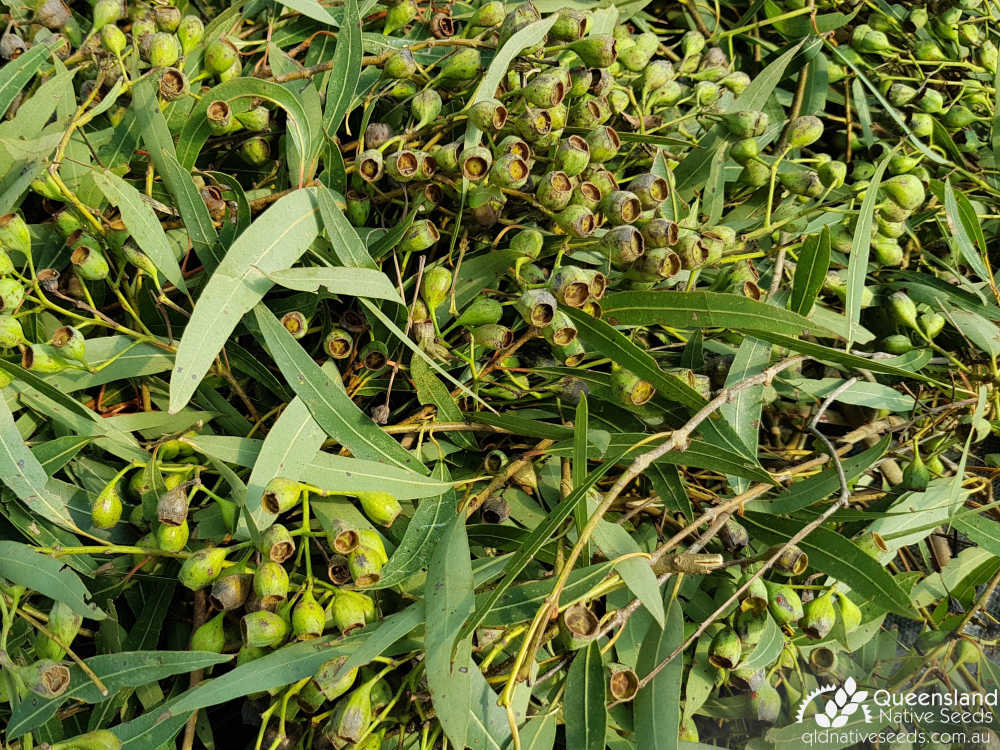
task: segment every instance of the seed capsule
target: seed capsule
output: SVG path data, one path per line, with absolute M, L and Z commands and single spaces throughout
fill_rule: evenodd
M 16 669 L 18 676 L 32 692 L 46 699 L 56 698 L 63 694 L 69 686 L 71 677 L 69 669 L 65 666 L 49 659 L 41 659 L 31 664 Z
M 582 173 L 590 161 L 590 149 L 586 139 L 576 135 L 572 135 L 560 142 L 556 150 L 555 161 L 556 167 L 569 177 L 574 177 Z
M 770 582 L 765 582 L 768 590 L 768 603 L 769 609 L 776 622 L 781 625 L 797 622 L 803 616 L 803 608 L 801 600 L 795 590 L 788 586 Z
M 550 286 L 555 296 L 560 303 L 573 307 L 580 307 L 586 302 L 590 295 L 590 281 L 583 269 L 576 266 L 564 265 L 553 273 L 550 282 Z
M 332 614 L 334 622 L 344 635 L 348 634 L 354 630 L 363 627 L 367 621 L 375 617 L 374 603 L 367 595 L 357 592 L 345 590 L 339 590 L 335 595 L 332 606 Z
M 794 576 L 801 575 L 808 568 L 809 562 L 808 555 L 797 546 L 792 545 L 781 553 L 775 564 L 775 570 L 787 576 Z
M 546 340 L 552 345 L 556 347 L 565 347 L 570 345 L 577 337 L 578 331 L 572 321 L 565 312 L 558 310 L 555 314 L 550 323 L 544 327 L 542 333 Z
M 793 119 L 789 124 L 787 131 L 787 143 L 792 148 L 802 148 L 810 145 L 819 139 L 823 133 L 823 123 L 819 118 L 813 115 L 805 115 Z
M 378 583 L 381 577 L 381 570 L 385 563 L 378 551 L 364 545 L 358 545 L 348 556 L 348 568 L 352 578 L 358 587 L 369 587 Z
M 273 524 L 261 534 L 258 546 L 258 550 L 269 560 L 278 563 L 283 563 L 295 553 L 295 543 L 288 530 L 283 524 Z
M 573 194 L 573 183 L 565 172 L 554 170 L 543 175 L 536 185 L 535 194 L 536 198 L 540 204 L 553 211 L 558 211 L 566 208 L 569 204 Z
M 387 527 L 391 526 L 403 509 L 396 498 L 388 492 L 373 491 L 358 493 L 357 497 L 364 512 L 369 519 L 375 523 Z
M 174 525 L 159 524 L 156 529 L 156 539 L 158 548 L 164 551 L 171 552 L 179 552 L 185 547 L 188 541 L 190 534 L 189 525 L 185 519 L 181 523 Z
M 37 373 L 50 374 L 61 372 L 67 367 L 66 362 L 59 357 L 50 345 L 44 344 L 33 344 L 22 351 L 22 367 L 26 369 Z
M 504 349 L 510 346 L 514 340 L 514 332 L 509 328 L 502 325 L 484 325 L 476 328 L 471 331 L 472 338 L 477 345 L 491 350 Z
M 408 47 L 395 51 L 387 58 L 382 68 L 384 77 L 391 79 L 409 79 L 416 73 L 416 62 L 411 50 Z
M 638 259 L 644 253 L 644 245 L 641 232 L 633 226 L 626 224 L 609 229 L 600 240 L 602 250 L 607 254 L 614 268 L 624 268 Z
M 734 669 L 739 663 L 742 657 L 742 647 L 738 636 L 731 628 L 723 628 L 713 638 L 709 647 L 708 658 L 709 662 L 718 669 Z
M 594 163 L 602 163 L 615 157 L 621 145 L 620 139 L 616 131 L 612 128 L 604 126 L 593 128 L 585 137 L 590 151 L 590 160 Z
M 592 641 L 599 631 L 599 621 L 595 614 L 581 601 L 568 607 L 559 618 L 559 639 L 568 650 L 577 650 L 586 646 Z
M 258 647 L 265 648 L 274 647 L 283 642 L 289 631 L 289 623 L 280 616 L 267 610 L 259 610 L 245 614 L 241 621 L 241 629 L 245 645 L 249 647 Z
M 611 388 L 617 400 L 621 403 L 631 406 L 640 406 L 649 402 L 657 391 L 650 383 L 624 368 L 615 368 L 611 374 Z
M 292 611 L 291 621 L 293 634 L 297 640 L 309 640 L 322 635 L 325 625 L 325 613 L 323 607 L 315 599 L 310 589 L 306 590 Z
M 547 289 L 533 289 L 524 291 L 517 301 L 515 307 L 527 324 L 541 328 L 552 322 L 558 304 L 554 296 Z
M 225 645 L 224 613 L 220 613 L 203 624 L 192 634 L 191 651 L 207 651 L 215 653 L 221 653 Z
M 805 604 L 803 610 L 803 616 L 799 624 L 800 629 L 811 639 L 820 640 L 826 637 L 830 632 L 835 624 L 836 615 L 831 592 L 817 597 Z
M 220 574 L 226 560 L 226 549 L 217 547 L 209 547 L 197 551 L 190 557 L 186 559 L 182 565 L 178 575 L 178 579 L 187 589 L 198 590 L 212 583 Z
M 630 224 L 640 217 L 642 208 L 639 198 L 632 191 L 613 190 L 602 200 L 601 210 L 609 222 L 615 225 Z
M 556 218 L 556 223 L 565 233 L 578 238 L 585 238 L 592 234 L 596 226 L 596 220 L 591 210 L 584 206 L 570 204 Z
M 221 576 L 212 584 L 209 599 L 213 607 L 225 611 L 235 610 L 243 607 L 252 590 L 252 576 L 244 573 L 232 573 Z
M 184 15 L 175 31 L 180 42 L 183 54 L 188 55 L 200 44 L 204 36 L 204 26 L 201 20 L 197 15 Z
M 387 36 L 391 35 L 396 31 L 403 28 L 411 22 L 416 16 L 418 12 L 418 8 L 414 0 L 400 0 L 391 5 L 386 12 L 383 29 L 383 35 Z
M 751 705 L 753 714 L 757 720 L 768 723 L 774 723 L 780 715 L 782 703 L 780 695 L 774 687 L 765 680 L 751 696 Z
M 569 47 L 587 66 L 597 68 L 606 68 L 612 65 L 617 59 L 618 55 L 617 40 L 614 36 L 605 34 L 592 36 L 572 42 Z
M 303 491 L 301 484 L 293 480 L 278 477 L 269 481 L 262 497 L 262 505 L 267 512 L 275 514 L 284 513 L 298 505 L 301 499 Z
M 769 116 L 763 111 L 741 111 L 723 115 L 722 119 L 731 134 L 739 138 L 757 137 L 765 133 L 770 123 Z

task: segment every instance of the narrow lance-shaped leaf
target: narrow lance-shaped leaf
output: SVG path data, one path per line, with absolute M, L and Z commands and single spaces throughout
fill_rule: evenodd
M 608 713 L 605 706 L 607 689 L 599 642 L 593 641 L 576 653 L 567 675 L 564 708 L 567 743 L 569 747 L 581 750 L 601 750 L 605 748 L 608 719 Z
M 362 47 L 361 36 L 361 20 L 357 0 L 344 0 L 344 22 L 340 29 L 333 59 L 333 74 L 330 76 L 326 91 L 326 101 L 323 117 L 323 128 L 330 138 L 334 137 L 349 108 L 358 86 L 361 70 Z
M 806 240 L 800 252 L 794 275 L 791 297 L 789 303 L 789 310 L 808 317 L 818 295 L 829 268 L 831 256 L 831 241 L 829 227 L 824 227 L 818 235 L 810 235 Z
M 12 541 L 0 541 L 0 578 L 5 578 L 13 583 L 25 586 L 54 600 L 62 602 L 82 616 L 99 621 L 107 617 L 103 611 L 89 602 L 90 593 L 76 574 L 67 568 L 57 559 L 42 554 L 27 545 Z

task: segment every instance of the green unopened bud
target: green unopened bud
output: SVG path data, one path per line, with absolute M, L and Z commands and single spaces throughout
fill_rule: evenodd
M 611 378 L 611 389 L 617 400 L 621 403 L 632 406 L 640 406 L 649 402 L 657 392 L 652 384 L 624 368 L 619 368 L 612 371 Z
M 787 143 L 790 148 L 802 148 L 810 145 L 818 140 L 822 135 L 824 130 L 822 121 L 814 115 L 804 115 L 794 119 L 789 123 L 787 131 Z
M 10 275 L 16 270 L 13 262 L 5 250 L 0 249 L 0 276 Z
M 886 266 L 896 266 L 901 264 L 903 259 L 903 249 L 895 238 L 884 237 L 876 233 L 872 239 L 872 252 L 874 259 L 879 265 Z
M 817 172 L 810 170 L 796 170 L 779 173 L 778 178 L 781 183 L 791 194 L 809 197 L 818 197 L 824 193 L 824 186 Z
M 115 25 L 106 25 L 100 30 L 101 45 L 104 49 L 117 56 L 121 55 L 128 45 L 128 41 L 123 31 Z
M 358 493 L 357 497 L 366 516 L 373 522 L 387 527 L 391 526 L 402 511 L 402 507 L 394 496 L 387 492 L 373 491 Z
M 768 592 L 768 604 L 771 614 L 779 625 L 785 625 L 800 620 L 803 614 L 803 606 L 800 598 L 795 590 L 788 586 L 767 581 L 766 584 Z
M 156 5 L 153 11 L 153 18 L 156 25 L 159 30 L 165 32 L 175 32 L 178 30 L 182 16 L 180 10 L 174 6 L 168 5 Z
M 383 30 L 383 35 L 387 36 L 391 35 L 396 31 L 403 28 L 411 22 L 416 16 L 419 10 L 414 0 L 400 0 L 388 8 L 385 15 Z
M 470 26 L 474 28 L 476 27 L 487 28 L 500 25 L 504 20 L 505 14 L 504 4 L 499 0 L 490 0 L 479 7 L 475 12 L 469 21 Z
M 371 701 L 371 683 L 366 683 L 352 691 L 346 698 L 338 702 L 328 724 L 323 731 L 323 735 L 330 735 L 342 744 L 359 742 L 365 730 L 371 721 L 373 712 Z
M 836 160 L 831 160 L 822 164 L 817 167 L 817 173 L 822 184 L 825 188 L 834 189 L 843 185 L 847 175 L 847 166 L 844 162 Z
M 467 328 L 473 328 L 478 326 L 498 323 L 503 313 L 503 309 L 501 303 L 492 298 L 481 296 L 475 299 L 462 313 L 456 321 L 460 325 Z
M 709 662 L 718 669 L 734 669 L 740 663 L 742 656 L 742 647 L 738 636 L 731 628 L 723 628 L 713 638 L 709 647 L 708 658 Z
M 436 266 L 424 272 L 420 290 L 420 295 L 431 314 L 446 300 L 452 285 L 453 278 L 450 270 L 442 266 Z
M 301 499 L 303 490 L 302 486 L 298 481 L 277 477 L 268 482 L 262 497 L 262 505 L 267 512 L 274 514 L 278 514 L 286 512 L 297 506 Z
M 399 245 L 400 250 L 405 253 L 416 252 L 421 252 L 433 246 L 440 238 L 440 234 L 434 223 L 428 219 L 414 221 L 406 231 Z M 435 277 L 435 270 L 446 270 L 448 269 L 432 269 L 425 274 L 421 291 L 423 295 L 423 286 L 427 284 L 429 279 L 435 279 L 430 283 L 439 284 L 440 280 Z M 450 288 L 450 272 L 445 291 Z
M 364 627 L 367 621 L 374 618 L 375 613 L 373 601 L 367 595 L 357 592 L 345 590 L 339 590 L 333 599 L 332 612 L 334 623 L 342 633 L 347 634 L 358 628 Z
M 906 210 L 911 211 L 920 207 L 925 201 L 925 191 L 923 185 L 916 176 L 909 174 L 901 174 L 890 178 L 881 184 L 881 188 L 893 203 Z
M 919 330 L 916 305 L 912 299 L 903 291 L 897 291 L 890 296 L 889 301 L 890 311 L 897 322 L 904 326 L 915 330 Z
M 146 35 L 142 40 L 140 47 L 141 55 L 154 67 L 170 67 L 176 64 L 180 56 L 180 46 L 176 37 L 172 33 L 158 31 L 152 34 Z
M 536 327 L 543 327 L 551 323 L 556 312 L 558 302 L 548 289 L 530 289 L 522 293 L 515 305 L 516 310 L 520 313 L 525 322 Z
M 239 54 L 235 46 L 228 39 L 220 38 L 212 41 L 206 46 L 203 56 L 203 65 L 207 72 L 217 75 L 226 72 L 239 60 Z
M 178 579 L 182 585 L 191 590 L 198 590 L 207 586 L 216 580 L 222 572 L 226 559 L 226 549 L 217 547 L 209 547 L 197 551 L 184 561 L 178 574 Z
M 961 104 L 955 104 L 943 116 L 941 120 L 946 127 L 950 129 L 956 130 L 965 128 L 982 119 L 966 106 Z
M 612 128 L 604 126 L 593 128 L 585 137 L 590 151 L 590 161 L 594 163 L 602 163 L 615 157 L 621 145 L 620 139 L 616 131 Z
M 271 157 L 269 143 L 265 138 L 255 137 L 245 141 L 240 145 L 239 152 L 240 157 L 248 164 L 252 166 L 261 166 L 267 163 Z
M 115 23 L 120 20 L 125 16 L 125 8 L 122 0 L 97 0 L 93 7 L 91 33 L 95 33 L 101 30 L 105 25 Z
M 261 132 L 268 128 L 270 121 L 270 111 L 264 106 L 260 105 L 235 115 L 236 120 L 244 127 L 251 132 Z
M 556 224 L 568 235 L 579 238 L 585 238 L 592 234 L 596 226 L 596 220 L 591 210 L 584 206 L 571 204 L 556 216 Z
M 101 529 L 109 529 L 114 527 L 121 518 L 123 511 L 123 502 L 117 490 L 117 482 L 112 482 L 103 488 L 95 500 L 91 510 L 91 519 L 95 527 Z
M 207 651 L 221 654 L 225 645 L 224 611 L 207 621 L 194 631 L 191 641 L 191 650 L 196 651 Z
M 900 355 L 912 351 L 914 347 L 912 342 L 908 336 L 904 334 L 894 334 L 884 338 L 880 345 L 883 350 L 891 354 Z
M 279 615 L 267 610 L 259 610 L 244 615 L 241 621 L 241 630 L 244 643 L 250 647 L 270 648 L 280 645 L 285 639 L 289 631 L 289 623 Z
M 18 676 L 32 692 L 46 699 L 56 698 L 63 694 L 69 686 L 71 677 L 70 671 L 66 666 L 49 659 L 41 659 L 33 663 L 16 669 Z
M 229 611 L 241 608 L 247 600 L 252 589 L 252 576 L 244 573 L 230 573 L 220 576 L 212 585 L 209 600 L 214 608 L 224 611 Z
M 356 667 L 346 671 L 342 669 L 348 657 L 342 656 L 333 658 L 322 665 L 310 682 L 327 701 L 333 701 L 346 693 L 353 685 L 357 677 L 358 671 Z
M 764 134 L 770 123 L 770 118 L 765 112 L 753 110 L 755 111 L 741 111 L 723 115 L 722 120 L 732 135 L 741 138 L 756 137 Z
M 978 63 L 992 74 L 996 73 L 998 66 L 998 58 L 1000 58 L 1000 53 L 995 43 L 991 39 L 986 39 L 975 51 L 975 58 Z
M 64 359 L 58 356 L 51 346 L 46 344 L 33 344 L 22 351 L 22 367 L 35 373 L 52 374 L 63 371 L 67 365 Z
M 555 156 L 555 166 L 568 177 L 573 177 L 581 174 L 590 162 L 590 150 L 587 142 L 583 137 L 572 135 L 559 143 Z
M 182 50 L 185 55 L 190 54 L 201 42 L 204 36 L 204 25 L 202 21 L 198 16 L 189 14 L 184 16 L 181 20 L 177 28 L 176 33 L 181 45 Z
M 187 521 L 184 520 L 178 524 L 169 525 L 161 523 L 157 526 L 155 534 L 158 548 L 167 552 L 179 552 L 185 547 L 189 539 L 190 533 L 190 529 Z
M 323 607 L 315 599 L 310 589 L 306 590 L 291 612 L 292 632 L 297 640 L 308 640 L 322 635 L 325 624 L 325 613 Z
M 810 638 L 820 640 L 826 637 L 834 626 L 836 618 L 836 611 L 834 607 L 832 593 L 827 593 L 813 599 L 804 605 L 802 618 L 799 624 L 801 630 Z
M 283 566 L 274 562 L 268 561 L 261 564 L 255 572 L 253 581 L 254 591 L 260 599 L 262 608 L 273 610 L 286 599 L 289 589 L 289 575 Z
M 395 79 L 409 79 L 416 73 L 416 62 L 411 50 L 408 47 L 395 51 L 387 58 L 383 66 L 383 74 L 386 78 Z
M 681 48 L 683 57 L 688 58 L 700 54 L 706 45 L 705 37 L 697 31 L 692 30 L 685 33 L 681 40 Z
M 31 250 L 31 239 L 27 225 L 20 215 L 12 213 L 0 217 L 0 250 L 7 252 L 15 251 L 25 256 L 30 256 Z
M 751 695 L 751 706 L 752 714 L 759 722 L 774 723 L 778 718 L 781 711 L 782 701 L 779 693 L 766 679 Z
M 16 318 L 10 315 L 0 315 L 0 348 L 11 348 L 25 341 L 21 324 Z
M 44 634 L 39 633 L 35 639 L 34 650 L 39 659 L 55 661 L 61 660 L 65 654 L 65 647 L 70 647 L 77 635 L 82 624 L 82 616 L 73 611 L 69 606 L 59 601 L 55 601 L 49 613 L 47 629 L 63 646 Z
M 903 479 L 902 484 L 903 488 L 913 491 L 922 491 L 926 490 L 930 479 L 930 472 L 920 455 L 916 439 L 913 446 L 914 454 L 912 459 L 905 467 L 902 474 Z
M 487 349 L 495 350 L 508 348 L 513 342 L 514 338 L 513 331 L 508 327 L 501 325 L 484 325 L 476 328 L 471 331 L 472 338 L 477 345 Z
M 481 54 L 478 49 L 470 47 L 464 47 L 459 49 L 444 60 L 440 69 L 439 76 L 447 85 L 455 85 L 467 83 L 480 75 L 482 68 Z
M 535 191 L 536 200 L 543 206 L 553 211 L 560 211 L 568 206 L 573 194 L 573 185 L 568 175 L 564 171 L 554 170 L 543 175 L 538 181 Z
M 920 328 L 928 338 L 933 339 L 943 330 L 946 320 L 943 315 L 933 312 L 928 312 L 920 315 L 918 322 Z
M 669 83 L 673 80 L 675 73 L 674 68 L 671 62 L 667 60 L 652 60 L 644 69 L 638 81 L 642 91 L 647 92 L 651 92 L 661 88 Z
M 122 741 L 109 730 L 100 729 L 75 736 L 76 737 L 47 746 L 51 750 L 122 750 Z
M 442 108 L 442 100 L 440 95 L 434 88 L 426 88 L 417 94 L 411 101 L 411 116 L 417 121 L 413 128 L 418 131 L 435 120 L 440 113 Z
M 850 633 L 860 625 L 862 620 L 862 613 L 859 607 L 850 599 L 844 594 L 838 592 L 839 610 L 841 619 L 846 633 Z
M 610 66 L 617 60 L 618 54 L 617 40 L 614 36 L 605 34 L 592 36 L 572 42 L 569 47 L 582 61 L 585 65 L 595 68 L 606 68 Z
M 751 83 L 751 79 L 749 75 L 742 71 L 734 71 L 726 74 L 719 80 L 720 84 L 738 96 L 744 92 Z

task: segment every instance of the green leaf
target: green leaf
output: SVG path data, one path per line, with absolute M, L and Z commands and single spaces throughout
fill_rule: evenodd
M 567 675 L 564 705 L 563 709 L 568 747 L 581 750 L 604 750 L 608 723 L 608 713 L 605 706 L 607 689 L 599 642 L 591 641 L 586 647 L 579 650 L 574 658 Z
M 6 113 L 10 106 L 21 91 L 34 77 L 41 67 L 49 61 L 52 50 L 49 44 L 41 43 L 32 47 L 18 57 L 5 63 L 0 70 L 0 113 Z
M 12 541 L 0 541 L 0 576 L 15 584 L 22 585 L 54 600 L 64 603 L 81 616 L 95 620 L 103 620 L 106 616 L 102 610 L 89 602 L 90 593 L 76 574 L 65 567 L 64 563 L 56 558 L 50 557 L 37 552 L 30 546 Z
M 876 139 L 872 130 L 872 119 L 871 114 L 861 81 L 856 77 L 851 84 L 852 103 L 858 115 L 858 120 L 862 130 L 862 142 L 869 148 L 874 144 Z
M 983 237 L 974 209 L 969 217 L 967 212 L 972 209 L 963 193 L 958 193 L 953 189 L 950 179 L 945 178 L 944 187 L 944 203 L 947 225 L 962 256 L 976 274 L 984 281 L 992 281 L 992 276 L 984 263 L 982 254 L 986 250 L 984 238 L 977 248 L 973 243 L 967 228 L 967 222 L 979 229 L 978 236 Z M 964 200 L 967 211 L 960 211 L 957 199 L 960 195 Z
M 344 22 L 341 27 L 333 57 L 333 72 L 327 84 L 323 122 L 323 129 L 331 139 L 335 136 L 348 110 L 356 92 L 361 71 L 362 47 L 360 30 L 362 25 L 357 0 L 344 0 Z
M 844 403 L 898 412 L 911 411 L 915 405 L 915 398 L 908 394 L 900 392 L 889 386 L 870 382 L 860 381 L 854 383 L 838 394 L 835 400 Z M 837 378 L 810 379 L 795 377 L 782 380 L 782 386 L 788 386 L 818 399 L 823 399 L 844 384 L 844 380 Z M 799 398 L 799 393 L 793 395 Z
M 456 512 L 457 499 L 454 491 L 450 489 L 439 496 L 422 499 L 417 506 L 416 512 L 408 524 L 402 539 L 383 569 L 380 581 L 373 588 L 388 588 L 398 585 L 414 574 L 420 571 L 426 564 Z M 439 462 L 432 474 L 443 482 L 449 481 L 450 477 L 445 462 Z
M 316 0 L 280 0 L 281 4 L 294 11 L 321 23 L 333 26 L 338 26 L 337 20 Z
M 797 544 L 809 555 L 811 567 L 839 580 L 861 595 L 877 602 L 887 610 L 905 617 L 916 617 L 908 595 L 903 591 L 889 572 L 874 558 L 863 551 L 855 544 L 831 529 L 819 527 Z M 779 518 L 772 515 L 747 511 L 742 520 L 752 535 L 770 543 L 783 543 L 796 534 L 802 527 L 801 521 Z
M 614 567 L 628 587 L 662 627 L 665 615 L 657 578 L 647 557 L 635 557 L 615 562 Z M 624 555 L 634 555 L 642 551 L 637 542 L 620 524 L 602 520 L 594 532 L 593 539 L 606 559 L 613 561 Z
M 455 422 L 461 422 L 465 419 L 458 405 L 447 389 L 434 374 L 431 368 L 422 358 L 414 356 L 410 362 L 410 374 L 417 391 L 417 397 L 421 404 L 432 405 L 436 408 L 438 421 Z M 451 434 L 450 439 L 457 445 L 468 450 L 477 450 L 476 442 L 470 433 L 456 432 Z
M 974 312 L 957 308 L 948 309 L 947 315 L 964 337 L 993 358 L 1000 356 L 1000 330 L 997 325 Z
M 870 252 L 875 208 L 878 202 L 878 189 L 890 159 L 894 152 L 890 152 L 879 162 L 865 192 L 865 197 L 860 208 L 853 236 L 846 281 L 847 285 L 845 308 L 849 326 L 847 346 L 848 351 L 853 343 L 853 327 L 860 324 L 862 297 Z
M 762 331 L 794 336 L 809 332 L 826 333 L 814 323 L 797 313 L 772 306 L 741 295 L 713 292 L 654 291 L 650 292 L 621 292 L 609 294 L 602 301 L 605 319 L 614 326 L 642 326 L 661 325 L 681 329 L 726 328 L 748 332 Z
M 378 266 L 372 259 L 357 233 L 338 205 L 333 193 L 327 188 L 320 186 L 317 190 L 317 199 L 324 228 L 331 243 L 334 253 L 344 266 L 355 268 L 378 270 Z
M 184 674 L 216 664 L 232 660 L 232 655 L 201 651 L 121 651 L 87 658 L 85 662 L 111 692 L 126 688 L 143 686 L 176 674 Z M 9 738 L 15 739 L 43 724 L 68 700 L 96 703 L 104 698 L 97 687 L 78 665 L 72 665 L 70 669 L 70 687 L 58 698 L 46 699 L 34 693 L 28 693 L 17 706 L 11 717 L 7 730 Z
M 463 514 L 458 514 L 452 519 L 432 554 L 425 589 L 425 627 L 426 675 L 433 705 L 449 741 L 457 747 L 465 747 L 468 734 L 471 704 L 470 677 L 475 665 L 471 663 L 472 644 L 471 637 L 459 638 L 462 626 L 474 609 L 473 580 L 470 552 Z
M 759 641 L 753 650 L 747 655 L 739 665 L 741 669 L 756 670 L 769 668 L 779 657 L 785 644 L 785 637 L 781 630 L 770 615 L 765 615 L 765 625 Z
M 519 730 L 520 750 L 552 750 L 555 744 L 558 724 L 556 712 L 549 712 L 528 720 Z M 507 746 L 503 750 L 514 750 L 513 739 Z
M 829 227 L 824 227 L 819 235 L 811 235 L 806 239 L 800 252 L 794 275 L 792 290 L 789 306 L 790 310 L 804 316 L 808 316 L 813 307 L 829 268 L 831 255 L 831 241 Z
M 48 479 L 46 471 L 24 443 L 16 427 L 11 413 L 4 399 L 0 398 L 0 478 L 31 511 L 63 528 L 77 532 L 81 531 L 71 517 L 66 506 L 50 493 L 46 486 Z
M 634 701 L 634 709 L 637 750 L 674 750 L 678 747 L 683 660 L 678 657 L 658 673 L 637 695 Z M 640 649 L 637 670 L 640 676 L 644 677 L 682 643 L 684 637 L 683 618 L 680 601 L 675 599 L 668 606 L 666 627 L 661 628 L 658 624 L 652 623 Z
M 302 189 L 284 196 L 267 209 L 233 245 L 203 290 L 186 327 L 177 352 L 170 383 L 170 412 L 175 413 L 185 406 L 228 338 L 243 316 L 253 308 L 273 285 L 264 274 L 290 267 L 302 255 L 319 232 L 314 189 Z
M 308 463 L 300 475 L 288 477 L 300 481 L 307 481 L 326 490 L 344 489 L 350 491 L 386 491 L 401 499 L 421 498 L 439 495 L 452 485 L 406 470 L 402 470 L 377 462 L 319 452 Z M 224 461 L 248 468 L 253 467 L 262 449 L 262 440 L 224 436 L 201 435 L 183 438 L 197 450 Z M 284 467 L 287 471 L 291 465 L 286 463 Z
M 966 534 L 973 542 L 996 556 L 1000 558 L 1000 524 L 981 515 L 965 515 L 955 518 L 951 525 L 962 533 Z
M 574 445 L 571 470 L 573 486 L 586 482 L 588 465 L 589 413 L 589 406 L 587 397 L 585 393 L 581 393 L 579 402 L 576 409 L 574 423 Z M 578 537 L 583 531 L 587 523 L 589 515 L 587 506 L 579 503 L 574 512 L 574 522 Z M 581 552 L 581 559 L 587 564 L 591 563 L 592 553 L 590 541 L 588 541 Z
M 275 283 L 286 288 L 306 292 L 315 292 L 324 287 L 333 294 L 385 299 L 402 304 L 399 292 L 384 273 L 372 269 L 351 267 L 333 268 L 321 268 L 311 267 L 287 269 L 266 274 L 268 278 Z
M 751 455 L 757 454 L 764 389 L 763 384 L 737 392 L 732 400 L 720 408 L 720 413 L 732 427 Z M 770 360 L 771 345 L 753 337 L 746 337 L 737 351 L 726 377 L 724 387 L 729 387 L 739 382 L 763 372 Z M 737 480 L 734 485 L 740 492 L 746 489 L 745 482 Z
M 406 450 L 391 436 L 384 432 L 352 402 L 341 386 L 330 379 L 302 348 L 267 307 L 259 304 L 255 310 L 256 320 L 279 368 L 289 384 L 303 400 L 313 417 L 326 433 L 337 440 L 358 458 L 381 461 L 395 468 L 426 473 L 426 469 L 413 454 Z
M 577 327 L 581 339 L 589 351 L 601 353 L 652 384 L 660 394 L 689 407 L 696 409 L 704 405 L 705 401 L 695 390 L 677 378 L 662 372 L 652 357 L 638 347 L 633 342 L 603 319 L 597 319 L 581 311 L 571 308 L 564 308 L 567 314 Z
M 107 170 L 93 170 L 92 177 L 110 203 L 118 207 L 122 215 L 122 219 L 138 246 L 152 261 L 158 270 L 176 287 L 187 295 L 187 288 L 182 274 L 168 239 L 151 207 L 144 201 L 142 195 L 131 185 L 113 173 Z

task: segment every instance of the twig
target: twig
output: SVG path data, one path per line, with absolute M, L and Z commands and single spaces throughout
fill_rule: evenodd
M 834 463 L 840 483 L 840 494 L 837 501 L 815 519 L 805 526 L 780 547 L 714 612 L 699 625 L 695 632 L 639 681 L 639 689 L 643 688 L 661 671 L 694 642 L 734 603 L 749 589 L 751 585 L 773 566 L 782 554 L 805 538 L 828 519 L 832 514 L 846 505 L 850 496 L 850 491 L 841 461 L 831 442 L 818 428 L 819 421 L 832 402 L 845 390 L 856 382 L 857 377 L 853 377 L 843 383 L 824 400 L 808 426 L 808 430 L 819 438 L 827 448 Z
M 55 643 L 70 657 L 98 689 L 103 697 L 109 696 L 109 690 L 94 671 L 73 651 L 71 647 L 33 617 L 19 608 L 15 612 L 30 624 L 37 630 Z
M 203 625 L 206 619 L 206 609 L 207 601 L 204 588 L 194 593 L 194 609 L 192 625 L 192 635 Z M 182 746 L 182 750 L 192 750 L 195 737 L 198 712 L 196 708 L 191 714 L 186 724 Z M 192 672 L 189 679 L 189 687 L 194 687 L 203 679 L 204 669 L 199 669 Z
M 546 439 L 540 441 L 530 453 L 531 457 L 523 457 L 509 463 L 502 472 L 496 475 L 486 488 L 481 491 L 466 503 L 465 508 L 467 517 L 473 515 L 485 501 L 499 489 L 505 485 L 510 478 L 520 470 L 534 461 L 535 454 L 546 450 L 555 444 L 556 440 Z

